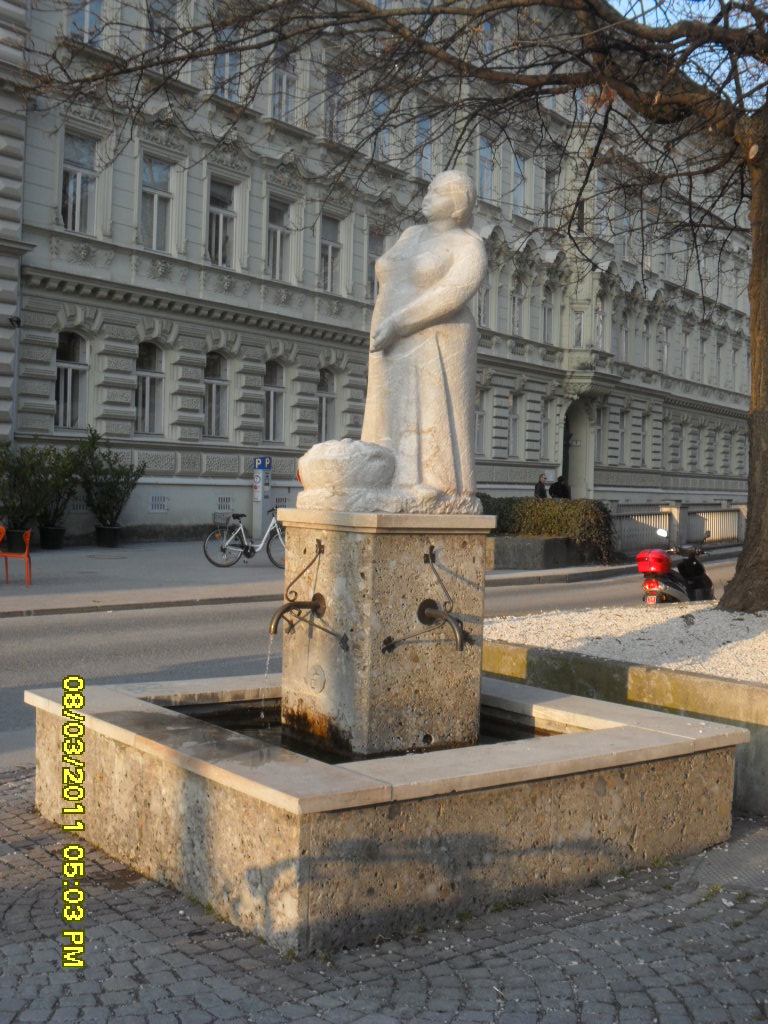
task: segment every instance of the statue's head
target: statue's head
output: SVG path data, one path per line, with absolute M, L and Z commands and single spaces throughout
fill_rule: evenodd
M 450 218 L 456 221 L 459 226 L 466 227 L 471 226 L 476 197 L 476 190 L 470 178 L 459 170 L 447 170 L 437 175 L 433 180 L 423 201 L 422 209 L 427 220 Z

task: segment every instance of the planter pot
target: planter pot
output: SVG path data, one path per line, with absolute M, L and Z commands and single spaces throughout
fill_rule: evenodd
M 95 527 L 96 535 L 96 542 L 98 547 L 113 548 L 119 546 L 120 536 L 123 528 L 119 526 L 105 526 L 97 524 Z
M 24 553 L 25 547 L 24 535 L 26 531 L 19 529 L 7 529 L 5 535 L 5 548 L 8 552 L 17 553 Z
M 65 527 L 61 526 L 40 526 L 39 529 L 41 548 L 49 550 L 57 550 L 62 548 L 65 534 Z

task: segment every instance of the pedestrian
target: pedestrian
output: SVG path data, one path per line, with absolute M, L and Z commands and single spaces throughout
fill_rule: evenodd
M 540 499 L 547 499 L 547 487 L 546 489 L 547 479 L 546 474 L 542 473 L 539 477 L 538 482 L 535 486 L 534 493 L 535 498 Z
M 560 475 L 554 483 L 549 487 L 549 493 L 552 498 L 570 499 L 571 495 L 571 489 L 563 475 Z

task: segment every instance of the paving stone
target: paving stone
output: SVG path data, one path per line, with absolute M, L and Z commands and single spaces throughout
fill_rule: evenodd
M 731 909 L 721 902 L 728 887 L 712 896 L 707 854 L 607 883 L 479 917 L 460 925 L 304 960 L 288 960 L 251 935 L 235 930 L 177 894 L 144 878 L 120 890 L 111 888 L 111 879 L 125 879 L 125 868 L 97 851 L 88 851 L 92 881 L 86 971 L 61 972 L 59 936 L 58 832 L 33 812 L 33 774 L 23 769 L 0 776 L 1 823 L 3 843 L 13 851 L 0 864 L 0 873 L 12 862 L 12 883 L 0 888 L 0 911 L 9 939 L 0 968 L 0 1024 L 100 1024 L 107 1021 L 161 1024 L 207 1024 L 212 1021 L 275 1024 L 314 1020 L 331 1024 L 491 1024 L 702 1024 L 736 1024 L 767 1019 L 768 909 L 764 892 L 734 882 Z M 741 837 L 717 852 L 720 876 L 739 878 L 740 849 L 768 860 L 768 824 L 737 819 Z

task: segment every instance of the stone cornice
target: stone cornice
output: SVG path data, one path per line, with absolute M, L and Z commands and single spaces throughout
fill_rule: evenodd
M 119 305 L 123 311 L 135 309 L 138 316 L 153 313 L 171 317 L 176 316 L 212 323 L 237 326 L 254 331 L 275 334 L 296 339 L 307 339 L 346 344 L 356 347 L 368 346 L 368 333 L 341 328 L 337 325 L 299 319 L 267 311 L 256 311 L 224 305 L 214 300 L 201 300 L 195 297 L 152 292 L 114 282 L 99 281 L 70 274 L 60 274 L 43 268 L 23 268 L 22 273 L 27 287 L 69 298 L 76 297 L 85 302 L 114 303 Z

